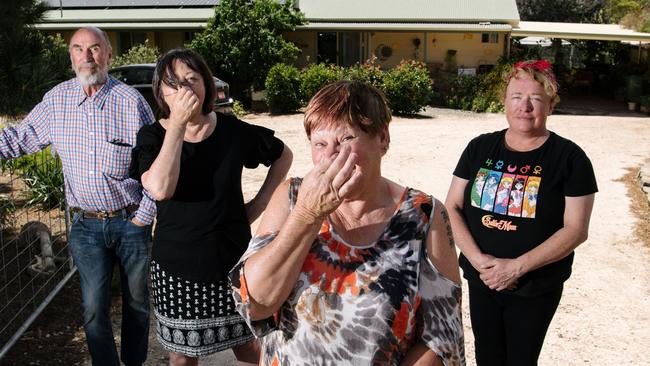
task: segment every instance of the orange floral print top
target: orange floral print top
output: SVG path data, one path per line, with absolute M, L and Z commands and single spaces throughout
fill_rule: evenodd
M 428 259 L 425 252 L 425 241 L 434 208 L 432 197 L 413 189 L 405 189 L 394 214 L 377 241 L 367 246 L 351 246 L 338 236 L 328 219 L 324 221 L 319 234 L 312 245 L 293 290 L 274 317 L 252 322 L 248 312 L 249 302 L 243 269 L 246 258 L 272 241 L 278 233 L 273 233 L 253 238 L 246 253 L 229 274 L 237 309 L 262 343 L 261 365 L 398 365 L 416 341 L 421 341 L 442 358 L 444 365 L 464 365 L 464 342 L 460 308 L 461 292 L 460 286 L 441 275 Z M 301 179 L 293 177 L 289 195 L 291 209 L 295 203 Z

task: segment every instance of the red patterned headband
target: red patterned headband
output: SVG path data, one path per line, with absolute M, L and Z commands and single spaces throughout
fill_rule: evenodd
M 514 66 L 516 68 L 530 68 L 535 69 L 539 71 L 545 71 L 549 69 L 552 69 L 552 65 L 549 61 L 545 60 L 538 60 L 534 61 L 520 61 L 515 63 Z
M 540 72 L 550 78 L 553 83 L 557 83 L 556 82 L 555 76 L 552 70 L 552 65 L 549 61 L 545 60 L 537 60 L 533 61 L 532 60 L 528 61 L 519 61 L 514 64 L 514 68 L 519 69 L 532 69 Z

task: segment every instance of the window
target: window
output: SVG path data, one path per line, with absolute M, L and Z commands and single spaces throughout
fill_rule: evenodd
M 195 38 L 196 32 L 190 31 L 186 31 L 188 32 L 184 32 L 184 43 L 188 43 L 194 40 Z
M 498 43 L 498 33 L 482 33 L 482 37 L 481 39 L 482 43 Z
M 128 79 L 127 77 L 128 71 L 126 70 L 116 70 L 118 71 L 114 71 L 110 72 L 111 75 L 117 79 L 122 82 L 127 83 Z
M 146 33 L 142 32 L 119 32 L 119 49 L 121 54 L 127 51 L 131 48 L 137 45 L 145 43 L 146 37 Z
M 150 68 L 141 68 L 143 69 L 138 69 L 132 70 L 131 77 L 131 83 L 132 85 L 139 84 L 151 84 L 153 78 L 153 74 L 154 70 Z

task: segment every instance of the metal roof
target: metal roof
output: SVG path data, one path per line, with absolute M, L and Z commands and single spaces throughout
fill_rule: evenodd
M 161 8 L 155 8 L 153 9 L 68 9 L 61 12 L 58 10 L 51 10 L 46 12 L 44 19 L 44 23 L 78 23 L 93 24 L 99 22 L 109 23 L 118 22 L 133 22 L 140 23 L 163 22 L 202 22 L 206 24 L 208 19 L 214 15 L 214 10 L 211 8 L 183 8 L 179 9 Z
M 296 4 L 309 21 L 344 22 L 446 22 L 451 23 L 458 22 L 475 23 L 487 21 L 494 23 L 505 23 L 514 25 L 520 20 L 515 0 L 406 0 L 402 1 L 388 0 L 296 0 Z M 140 9 L 163 8 L 193 8 L 201 7 L 210 9 L 218 4 L 219 0 L 44 0 L 50 9 L 65 12 L 74 9 L 90 9 L 115 10 L 121 8 Z M 111 20 L 106 16 L 107 21 Z
M 54 9 L 65 8 L 108 8 L 131 7 L 187 7 L 195 7 L 199 6 L 208 7 L 214 7 L 218 2 L 218 0 L 44 0 L 48 7 Z
M 616 24 L 594 24 L 572 23 L 533 22 L 523 21 L 513 28 L 511 33 L 513 37 L 539 36 L 549 38 L 574 39 L 594 40 L 617 41 L 650 41 L 650 33 L 643 33 L 628 29 Z
M 108 23 L 96 22 L 90 23 L 87 22 L 83 23 L 45 23 L 37 24 L 36 27 L 41 30 L 60 31 L 74 30 L 80 28 L 91 25 L 99 28 L 103 30 L 136 30 L 140 31 L 145 30 L 200 30 L 206 28 L 206 22 L 161 22 L 149 23 L 123 22 L 114 22 Z
M 76 29 L 83 26 L 92 25 L 108 29 L 197 29 L 204 28 L 207 24 L 207 20 L 214 15 L 213 7 L 159 8 L 137 8 L 66 8 L 47 11 L 42 23 L 36 25 L 39 29 L 56 30 Z M 439 19 L 433 16 L 423 17 L 417 21 L 412 15 L 407 19 L 400 19 L 391 15 L 377 21 L 361 20 L 353 20 L 349 14 L 345 19 L 319 20 L 310 19 L 310 23 L 298 29 L 350 30 L 362 30 L 421 31 L 498 31 L 507 32 L 511 30 L 511 25 L 483 19 L 469 19 L 464 22 L 447 19 Z M 310 9 L 315 10 L 304 0 L 300 0 L 300 6 L 306 6 Z M 78 2 L 91 0 L 73 0 Z M 335 2 L 339 0 L 322 0 Z M 461 0 L 461 4 L 469 1 Z M 111 0 L 112 4 L 118 0 Z M 341 12 L 342 16 L 347 13 Z M 57 0 L 47 0 L 51 2 Z M 119 0 L 124 2 L 128 0 Z M 366 0 L 357 0 L 361 2 Z
M 369 21 L 416 22 L 420 21 L 447 22 L 467 22 L 490 21 L 497 23 L 515 24 L 520 20 L 515 0 L 406 0 L 402 1 L 388 0 L 296 0 L 296 4 L 309 20 L 344 21 Z M 50 9 L 86 9 L 93 8 L 104 9 L 127 8 L 156 8 L 213 7 L 218 4 L 219 0 L 44 0 Z
M 349 21 L 390 22 L 474 22 L 489 21 L 493 23 L 506 23 L 514 25 L 519 22 L 519 15 L 515 0 L 404 0 L 400 1 L 390 0 L 298 0 L 298 5 L 301 11 L 305 13 L 307 19 L 311 21 L 328 21 L 345 22 Z
M 47 11 L 42 22 L 36 25 L 37 29 L 52 30 L 69 30 L 91 25 L 106 29 L 200 29 L 206 27 L 208 19 L 214 15 L 214 10 L 210 8 L 183 8 L 179 9 L 161 8 L 152 8 L 146 9 L 138 8 L 136 9 L 66 9 L 62 11 L 56 10 Z
M 513 28 L 508 24 L 490 24 L 489 22 L 480 24 L 454 23 L 404 23 L 350 22 L 311 22 L 304 26 L 298 27 L 298 29 L 319 30 L 350 30 L 373 31 L 438 31 L 442 32 L 446 31 L 455 32 L 508 32 Z

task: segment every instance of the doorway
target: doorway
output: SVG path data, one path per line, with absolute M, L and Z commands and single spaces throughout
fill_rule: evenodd
M 318 32 L 317 63 L 329 63 L 336 64 L 340 66 L 350 66 L 361 62 L 361 32 Z

